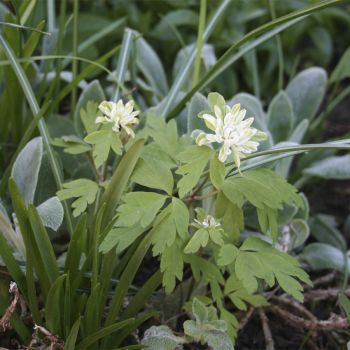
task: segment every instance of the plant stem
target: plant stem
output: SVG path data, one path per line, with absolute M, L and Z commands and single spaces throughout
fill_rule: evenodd
M 73 56 L 77 56 L 78 52 L 78 26 L 79 4 L 79 0 L 74 0 L 73 5 Z M 77 87 L 72 88 L 71 101 L 71 114 L 74 119 L 74 115 L 77 98 Z M 78 64 L 76 60 L 72 61 L 72 76 L 73 74 L 72 80 L 76 80 L 75 79 L 78 73 Z
M 206 18 L 206 0 L 201 0 L 200 5 L 200 10 L 199 21 L 197 38 L 196 53 L 194 69 L 193 80 L 193 86 L 194 86 L 198 83 L 200 70 L 201 60 L 201 56 L 203 44 L 203 35 L 205 26 Z

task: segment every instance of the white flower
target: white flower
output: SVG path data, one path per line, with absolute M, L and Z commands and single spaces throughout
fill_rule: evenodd
M 221 224 L 220 223 L 216 221 L 214 217 L 210 215 L 207 215 L 205 219 L 202 221 L 200 221 L 196 219 L 194 219 L 195 222 L 203 228 L 206 229 L 215 228 L 221 226 Z
M 111 101 L 104 101 L 100 104 L 98 108 L 103 114 L 103 116 L 98 116 L 96 119 L 96 123 L 113 123 L 112 131 L 119 132 L 123 128 L 129 136 L 133 137 L 135 136 L 132 126 L 139 123 L 139 120 L 135 117 L 141 112 L 137 111 L 133 111 L 134 105 L 134 101 L 129 101 L 124 105 L 122 100 L 120 100 L 116 103 Z
M 204 120 L 207 127 L 216 133 L 214 134 L 207 134 L 203 132 L 198 135 L 196 142 L 199 146 L 216 142 L 222 144 L 219 153 L 219 159 L 221 162 L 225 162 L 228 156 L 232 154 L 236 165 L 239 169 L 240 164 L 240 160 L 245 155 L 256 151 L 260 140 L 266 139 L 266 134 L 252 127 L 251 126 L 255 118 L 244 119 L 247 110 L 241 108 L 241 104 L 236 104 L 231 108 L 226 104 L 224 108 L 220 108 L 218 105 L 214 105 L 214 115 L 205 113 L 201 116 Z

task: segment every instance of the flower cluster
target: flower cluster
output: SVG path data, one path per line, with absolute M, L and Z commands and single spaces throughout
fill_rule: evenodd
M 139 120 L 135 117 L 141 112 L 137 111 L 133 111 L 134 107 L 134 101 L 130 101 L 125 104 L 120 99 L 117 103 L 110 101 L 104 101 L 100 104 L 98 108 L 103 114 L 103 116 L 98 116 L 96 119 L 96 123 L 112 123 L 114 124 L 112 128 L 113 131 L 118 132 L 123 128 L 129 136 L 134 137 L 135 135 L 132 129 L 133 125 L 139 124 Z
M 216 221 L 214 217 L 210 215 L 207 215 L 202 221 L 195 219 L 194 218 L 194 222 L 198 225 L 195 226 L 198 228 L 211 229 L 216 228 L 221 226 L 221 224 L 220 223 Z
M 235 104 L 232 108 L 227 105 L 222 106 L 214 105 L 213 110 L 214 114 L 205 113 L 201 116 L 204 120 L 207 127 L 211 130 L 215 132 L 215 134 L 209 134 L 202 132 L 196 137 L 196 142 L 199 146 L 214 143 L 214 142 L 222 144 L 219 153 L 219 159 L 221 162 L 225 162 L 229 155 L 233 154 L 233 158 L 236 165 L 239 169 L 240 164 L 240 160 L 245 155 L 256 151 L 260 141 L 266 139 L 266 134 L 252 127 L 251 126 L 255 118 L 249 118 L 245 120 L 246 110 L 241 108 L 241 104 Z

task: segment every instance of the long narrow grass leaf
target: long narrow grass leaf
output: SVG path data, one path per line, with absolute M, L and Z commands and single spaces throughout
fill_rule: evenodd
M 10 62 L 24 93 L 26 97 L 30 107 L 33 115 L 39 115 L 40 109 L 31 86 L 22 68 L 18 62 L 16 57 L 13 51 L 0 32 L 0 43 L 3 48 L 6 55 Z M 47 152 L 49 159 L 53 175 L 55 179 L 58 189 L 62 189 L 62 176 L 61 171 L 53 150 L 50 144 L 50 137 L 44 120 L 40 119 L 38 123 L 38 128 L 43 139 L 45 149 Z M 70 211 L 66 203 L 64 203 L 65 217 L 69 231 L 72 233 L 73 230 Z
M 48 277 L 52 283 L 58 278 L 59 274 L 57 263 L 53 248 L 47 231 L 34 205 L 29 204 L 28 209 L 28 216 L 35 238 L 43 263 L 43 266 L 47 272 Z
M 75 350 L 75 347 L 79 331 L 81 321 L 81 317 L 79 317 L 75 322 L 73 325 L 67 338 L 64 346 L 64 350 Z
M 106 202 L 106 210 L 105 210 L 103 222 L 107 224 L 113 217 L 116 206 L 117 206 L 124 191 L 141 153 L 144 144 L 144 140 L 138 140 L 130 148 L 122 158 L 109 183 L 104 194 L 101 199 L 101 205 Z
M 207 1 L 205 0 L 201 0 L 200 5 L 200 10 L 199 23 L 197 37 L 196 55 L 195 60 L 194 66 L 193 81 L 193 85 L 196 85 L 198 82 L 200 69 L 201 61 L 201 55 L 203 44 L 203 35 L 205 26 Z
M 284 16 L 282 16 L 255 29 L 245 35 L 228 49 L 206 73 L 196 86 L 193 87 L 170 112 L 170 107 L 165 108 L 163 114 L 169 119 L 174 118 L 181 110 L 189 99 L 198 91 L 205 87 L 211 81 L 221 73 L 229 66 L 244 54 L 292 25 L 298 21 L 315 12 L 319 11 L 328 7 L 337 5 L 345 2 L 347 0 L 324 0 L 303 9 L 292 12 Z M 249 41 L 253 41 L 245 46 L 240 52 L 236 53 L 237 50 Z M 253 39 L 259 36 L 260 34 L 262 36 L 254 41 Z
M 123 83 L 125 79 L 126 74 L 132 45 L 133 31 L 127 28 L 124 32 L 122 44 L 120 54 L 118 61 L 116 75 L 116 80 L 119 82 Z M 115 103 L 116 102 L 118 101 L 120 88 L 118 84 L 117 87 L 112 99 Z
M 183 68 L 182 66 L 181 73 L 176 77 L 175 81 L 170 89 L 168 94 L 165 100 L 165 104 L 162 110 L 163 117 L 167 116 L 169 112 L 173 105 L 175 99 L 181 89 L 182 86 L 189 74 L 191 68 L 195 60 L 196 56 L 196 50 L 195 48 L 187 60 Z M 207 41 L 214 29 L 219 20 L 224 13 L 228 6 L 231 2 L 231 0 L 223 0 L 220 6 L 219 6 L 209 22 L 203 34 L 203 44 Z
M 111 334 L 133 323 L 134 323 L 134 319 L 129 319 L 119 322 L 115 323 L 100 330 L 88 336 L 81 342 L 76 346 L 75 350 L 84 350 L 96 343 L 99 340 L 106 337 Z

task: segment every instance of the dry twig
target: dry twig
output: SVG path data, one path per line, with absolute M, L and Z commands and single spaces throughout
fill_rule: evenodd
M 256 309 L 252 306 L 251 305 L 248 309 L 248 310 L 245 316 L 240 322 L 239 326 L 239 330 L 242 330 L 244 328 L 251 318 L 252 317 L 255 310 Z
M 274 342 L 272 337 L 271 328 L 270 330 L 268 319 L 263 309 L 264 308 L 259 308 L 258 310 L 262 325 L 264 336 L 265 338 L 266 350 L 274 350 Z
M 294 327 L 297 328 L 313 330 L 319 330 L 328 331 L 340 329 L 345 329 L 349 328 L 349 324 L 348 320 L 337 315 L 333 315 L 327 320 L 316 320 L 318 319 L 311 320 L 307 320 L 301 317 L 295 315 L 290 312 L 283 309 L 275 305 L 271 305 L 265 309 L 279 316 L 289 324 Z
M 328 289 L 323 289 L 313 290 L 309 291 L 304 294 L 304 301 L 317 301 L 329 299 L 337 299 L 342 290 L 341 288 L 330 288 Z M 349 288 L 344 291 L 344 292 L 349 298 L 350 296 L 350 288 Z
M 17 304 L 20 300 L 20 296 L 17 285 L 15 282 L 11 282 L 10 284 L 9 293 L 14 296 L 10 304 L 3 315 L 0 320 L 0 327 L 1 327 L 3 331 L 5 331 L 10 328 L 10 319 L 12 315 L 16 308 Z

